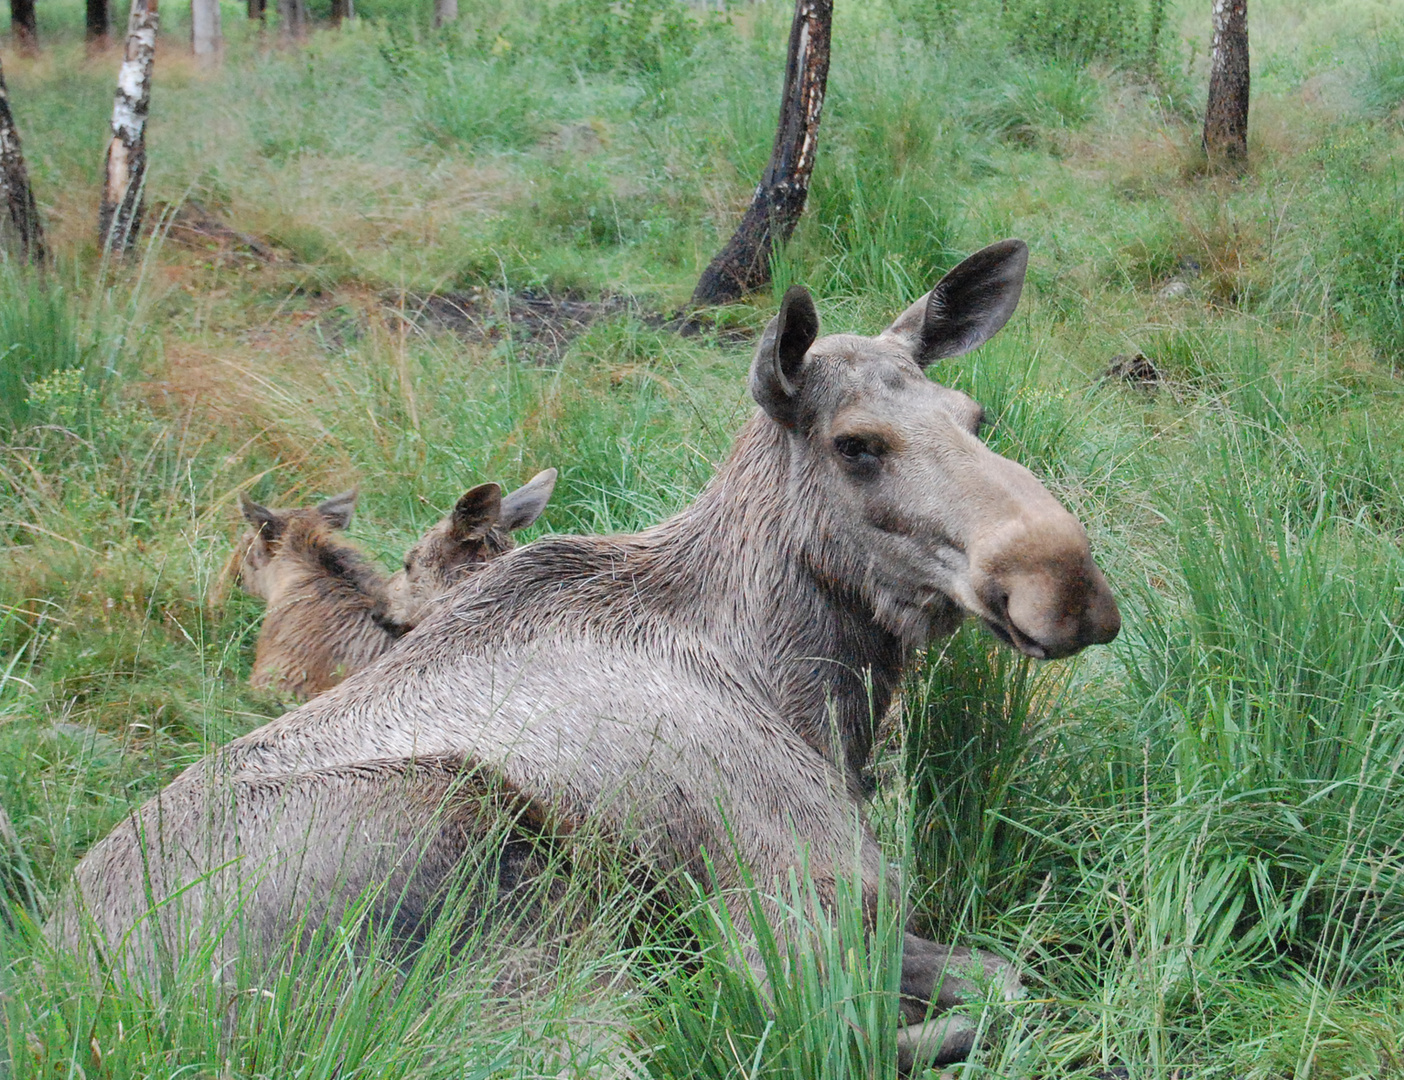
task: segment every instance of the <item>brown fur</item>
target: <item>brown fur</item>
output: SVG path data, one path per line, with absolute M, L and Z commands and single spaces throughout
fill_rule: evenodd
M 549 468 L 505 498 L 496 483 L 478 485 L 459 499 L 454 511 L 432 527 L 410 550 L 403 569 L 388 580 L 363 553 L 336 534 L 350 523 L 356 492 L 345 492 L 312 509 L 273 511 L 241 496 L 242 512 L 251 526 L 238 545 L 240 585 L 268 603 L 257 645 L 251 683 L 298 701 L 309 700 L 380 657 L 421 620 L 433 602 L 469 574 L 515 546 L 511 533 L 532 524 L 544 508 L 554 487 L 557 471 Z
M 745 864 L 762 890 L 776 890 L 803 864 L 826 905 L 835 902 L 837 876 L 859 870 L 868 911 L 889 885 L 876 841 L 865 822 L 857 773 L 910 654 L 974 614 L 1030 655 L 1062 656 L 1116 636 L 1120 617 L 1081 527 L 1025 469 L 993 453 L 975 436 L 980 410 L 968 397 L 930 382 L 920 369 L 933 358 L 973 349 L 1001 327 L 1017 301 L 1027 250 L 1013 240 L 973 255 L 877 338 L 821 337 L 809 294 L 793 288 L 759 345 L 750 376 L 760 407 L 712 482 L 689 508 L 642 534 L 611 537 L 551 536 L 504 556 L 464 583 L 394 652 L 321 698 L 232 743 L 186 773 L 88 853 L 76 870 L 77 891 L 102 940 L 116 944 L 179 885 L 209 875 L 128 937 L 128 967 L 150 968 L 155 932 L 180 949 L 243 873 L 203 855 L 160 872 L 159 888 L 147 893 L 144 858 L 200 850 L 212 827 L 203 806 L 233 802 L 273 866 L 308 865 L 343 857 L 314 824 L 280 840 L 258 787 L 265 777 L 301 793 L 304 775 L 373 768 L 410 785 L 421 758 L 468 758 L 561 824 L 590 822 L 664 880 L 682 870 L 731 894 Z M 907 936 L 902 987 L 909 1021 L 952 1003 L 981 969 L 1018 986 L 1007 964 Z M 301 888 L 285 878 L 244 908 L 262 939 L 279 940 Z M 327 780 L 303 799 L 332 821 L 358 804 L 355 785 Z M 903 1053 L 951 1056 L 965 1044 L 914 1025 Z M 405 836 L 405 819 L 368 814 L 360 843 Z M 429 830 L 441 794 L 428 784 L 401 811 Z M 74 941 L 75 909 L 64 907 L 49 933 Z M 743 900 L 732 915 L 744 928 L 749 912 Z M 347 877 L 348 894 L 373 882 Z

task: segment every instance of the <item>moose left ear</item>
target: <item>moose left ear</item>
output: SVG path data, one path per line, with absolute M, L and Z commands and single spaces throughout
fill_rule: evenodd
M 451 516 L 453 535 L 462 540 L 482 539 L 496 525 L 501 513 L 502 503 L 501 488 L 497 483 L 488 482 L 477 486 L 467 491 L 458 499 Z
M 793 427 L 796 421 L 800 371 L 807 351 L 818 336 L 819 320 L 812 297 L 802 285 L 792 285 L 783 296 L 779 312 L 767 327 L 758 346 L 750 374 L 749 384 L 752 396 L 769 416 L 786 427 Z
M 317 511 L 328 523 L 333 529 L 344 529 L 349 527 L 358 493 L 354 488 L 330 498 L 318 505 Z
M 984 248 L 957 265 L 924 297 L 913 303 L 879 337 L 901 343 L 922 368 L 937 360 L 958 356 L 977 348 L 999 331 L 1012 315 L 1020 298 L 1028 261 L 1028 248 L 1021 240 L 1008 239 Z

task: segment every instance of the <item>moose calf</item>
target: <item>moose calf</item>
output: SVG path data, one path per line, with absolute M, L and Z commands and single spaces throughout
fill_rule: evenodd
M 496 482 L 478 485 L 461 496 L 451 513 L 433 526 L 410 550 L 403 569 L 389 579 L 357 548 L 336 534 L 349 525 L 357 493 L 353 489 L 309 509 L 271 510 L 240 494 L 242 514 L 251 527 L 240 541 L 239 583 L 245 589 L 268 604 L 257 643 L 251 684 L 299 701 L 309 700 L 380 657 L 421 620 L 433 602 L 461 579 L 514 546 L 512 532 L 530 526 L 543 511 L 554 488 L 557 471 L 549 468 L 505 498 Z

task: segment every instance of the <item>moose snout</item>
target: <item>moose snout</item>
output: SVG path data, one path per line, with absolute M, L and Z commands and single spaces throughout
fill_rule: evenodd
M 1092 558 L 1086 535 L 1079 522 L 1060 508 L 1059 513 L 1014 523 L 971 554 L 972 584 L 984 610 L 979 613 L 1002 640 L 1027 655 L 1047 659 L 1070 656 L 1089 645 L 1110 643 L 1120 631 L 1121 617 L 1109 585 Z

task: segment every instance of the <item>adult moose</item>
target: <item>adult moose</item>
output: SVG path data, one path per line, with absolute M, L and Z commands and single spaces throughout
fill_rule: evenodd
M 1028 249 L 1012 239 L 973 254 L 875 338 L 820 334 L 810 294 L 792 287 L 758 345 L 749 383 L 760 409 L 741 431 L 730 457 L 692 506 L 641 534 L 610 537 L 550 536 L 500 558 L 454 592 L 397 650 L 324 696 L 236 741 L 189 770 L 87 854 L 76 870 L 77 890 L 98 938 L 114 947 L 144 918 L 117 961 L 137 970 L 153 963 L 157 933 L 167 949 L 186 949 L 204 919 L 215 919 L 243 884 L 243 947 L 269 946 L 287 934 L 294 911 L 310 920 L 337 915 L 328 894 L 350 895 L 388 877 L 405 899 L 399 911 L 430 912 L 458 850 L 469 842 L 471 812 L 444 806 L 445 775 L 492 776 L 565 833 L 586 820 L 616 839 L 661 879 L 681 870 L 730 891 L 744 861 L 763 890 L 777 886 L 803 862 L 823 903 L 835 903 L 837 878 L 859 866 L 867 911 L 890 884 L 863 814 L 856 774 L 911 653 L 973 614 L 1023 654 L 1063 658 L 1118 634 L 1119 612 L 1081 526 L 1026 469 L 993 453 L 977 437 L 982 409 L 968 397 L 927 380 L 923 367 L 980 346 L 1011 317 L 1022 287 Z M 999 968 L 992 958 L 906 936 L 903 963 L 904 1014 L 913 1022 L 957 999 L 969 967 Z M 50 933 L 73 941 L 80 925 L 71 906 L 51 923 Z M 937 1054 L 949 1059 L 968 1046 L 969 1032 L 946 1039 Z M 426 836 L 416 852 L 404 842 L 418 824 Z M 913 1023 L 905 1054 L 924 1039 Z M 279 806 L 298 816 L 280 830 Z

